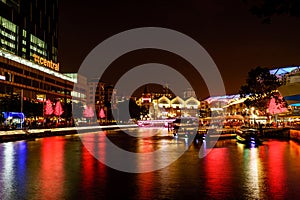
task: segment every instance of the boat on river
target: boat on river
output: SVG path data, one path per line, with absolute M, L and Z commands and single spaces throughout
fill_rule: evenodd
M 198 118 L 194 117 L 183 117 L 179 118 L 176 118 L 171 125 L 172 128 L 171 129 L 174 136 L 175 137 L 186 137 L 184 138 L 191 137 L 195 137 L 197 133 L 199 125 L 199 121 Z
M 243 129 L 238 129 L 236 132 L 236 138 L 238 142 L 245 144 L 254 145 L 258 145 L 262 143 L 262 141 L 259 136 L 259 130 L 257 129 L 250 128 L 247 128 Z

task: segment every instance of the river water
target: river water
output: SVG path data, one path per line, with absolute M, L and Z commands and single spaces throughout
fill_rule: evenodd
M 195 141 L 189 147 L 184 139 L 175 139 L 163 134 L 153 137 L 130 137 L 122 131 L 105 131 L 85 134 L 43 138 L 30 141 L 9 142 L 0 144 L 0 199 L 6 200 L 13 199 L 146 199 L 300 199 L 300 145 L 292 141 L 272 140 L 265 140 L 261 146 L 250 148 L 238 143 L 234 140 L 219 140 L 214 146 L 209 142 Z M 168 148 L 175 144 L 186 148 L 186 152 L 178 159 L 166 167 L 152 172 L 142 173 L 127 173 L 108 167 L 96 159 L 82 142 L 82 140 L 89 141 L 102 156 L 107 154 L 105 135 L 121 148 L 134 152 L 145 153 L 164 147 Z M 138 129 L 130 132 L 143 135 L 152 134 L 153 130 L 149 129 Z M 211 150 L 204 158 L 198 158 L 201 145 L 205 145 L 206 150 Z M 150 165 L 154 160 L 149 159 L 136 164 L 141 167 Z M 166 155 L 160 159 L 172 157 L 172 151 L 166 151 Z

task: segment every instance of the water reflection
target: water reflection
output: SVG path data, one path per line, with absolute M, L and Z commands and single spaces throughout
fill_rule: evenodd
M 64 156 L 64 151 L 65 151 L 64 147 L 65 141 L 63 138 L 53 137 L 45 138 L 41 141 L 41 154 L 40 159 L 41 163 L 39 173 L 39 180 L 40 184 L 39 188 L 39 195 L 45 199 L 62 199 L 63 195 L 64 189 L 63 185 L 65 180 Z
M 213 199 L 297 199 L 300 193 L 298 185 L 300 178 L 300 144 L 293 142 L 273 140 L 265 141 L 263 145 L 255 148 L 248 148 L 234 140 L 226 140 L 217 142 L 216 146 L 212 146 L 208 143 L 196 142 L 191 146 L 186 146 L 184 140 L 167 138 L 165 135 L 139 138 L 125 137 L 120 133 L 112 131 L 87 134 L 83 137 L 97 156 L 107 160 L 108 152 L 105 136 L 109 134 L 116 144 L 134 152 L 149 153 L 164 147 L 164 154 L 159 157 L 149 155 L 146 160 L 137 160 L 136 164 L 138 168 L 144 169 L 153 167 L 157 161 L 167 160 L 174 155 L 174 148 L 188 148 L 184 155 L 169 166 L 157 171 L 146 173 L 134 174 L 117 171 L 106 166 L 91 155 L 78 136 L 55 137 L 39 139 L 35 141 L 25 141 L 0 144 L 0 199 L 108 199 L 112 198 L 149 199 L 194 199 L 198 198 Z M 200 159 L 199 152 L 201 144 L 212 150 L 208 155 Z
M 16 151 L 15 155 L 16 159 L 16 172 L 15 176 L 17 179 L 18 184 L 20 185 L 18 193 L 20 196 L 21 197 L 25 196 L 27 191 L 26 192 L 26 187 L 27 181 L 26 183 L 27 177 L 27 168 L 26 164 L 27 160 L 27 143 L 24 141 L 19 141 L 21 142 L 16 142 L 15 147 L 16 147 Z
M 3 196 L 3 199 L 9 199 L 11 194 L 14 192 L 13 188 L 14 170 L 14 164 L 13 166 L 14 160 L 14 147 L 13 143 L 7 143 L 3 145 L 3 155 L 6 155 L 2 157 L 3 159 L 3 169 L 1 166 L 1 177 L 3 177 L 3 183 L 1 188 Z
M 268 182 L 270 190 L 270 194 L 272 198 L 285 198 L 285 196 L 287 192 L 287 187 L 286 183 L 287 179 L 285 172 L 289 165 L 289 161 L 290 160 L 286 159 L 287 142 L 286 145 L 282 145 L 282 142 L 278 141 L 274 141 L 265 145 L 268 147 L 267 156 L 267 169 Z
M 231 194 L 231 190 L 230 186 L 233 178 L 233 171 L 230 160 L 230 153 L 229 149 L 225 148 L 215 148 L 205 157 L 203 159 L 204 168 L 206 177 L 206 185 L 205 183 L 207 193 L 210 194 L 208 198 L 219 199 L 226 198 L 226 195 L 228 198 Z
M 247 198 L 256 199 L 261 199 L 260 196 L 260 190 L 261 186 L 259 185 L 260 183 L 260 179 L 262 178 L 260 172 L 264 170 L 263 168 L 262 170 L 260 163 L 260 159 L 258 155 L 258 148 L 252 148 L 254 147 L 251 148 L 243 149 L 244 153 L 243 159 L 244 169 L 244 180 L 245 180 L 243 184 L 245 188 L 245 195 Z
M 82 182 L 80 186 L 80 190 L 84 195 L 81 194 L 82 198 L 87 198 L 89 199 L 93 197 L 94 193 L 93 189 L 95 187 L 95 183 L 97 183 L 98 190 L 100 190 L 105 189 L 106 179 L 106 166 L 102 163 L 97 160 L 87 149 L 84 145 L 81 148 L 82 153 L 81 155 L 82 159 L 81 162 L 82 178 Z M 106 151 L 105 140 L 105 136 L 106 132 L 102 132 L 98 134 L 93 134 L 88 135 L 86 136 L 88 137 L 84 139 L 89 139 L 91 142 L 88 144 L 93 145 L 93 150 L 95 154 L 96 155 L 102 157 L 105 161 Z M 95 182 L 98 178 L 100 181 Z M 84 192 L 86 191 L 93 191 L 93 192 Z

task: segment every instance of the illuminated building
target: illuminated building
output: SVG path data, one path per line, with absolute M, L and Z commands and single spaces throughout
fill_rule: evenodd
M 0 39 L 1 37 L 0 45 L 2 49 L 26 59 L 33 61 L 35 55 L 51 62 L 57 63 L 58 50 L 58 0 L 0 0 Z
M 282 95 L 289 105 L 294 106 L 300 106 L 300 66 L 292 66 L 288 67 L 282 67 L 270 70 L 270 73 L 276 75 L 282 82 L 283 83 L 278 89 L 281 95 Z
M 87 79 L 86 77 L 81 75 L 77 73 L 65 73 L 65 75 L 73 79 L 74 81 L 77 80 L 77 83 L 75 84 L 74 85 L 73 91 L 71 91 L 72 101 L 76 103 L 80 102 L 86 105 L 87 95 L 88 90 Z
M 200 101 L 195 98 L 196 97 L 191 97 L 186 99 L 182 99 L 182 98 L 178 96 L 171 98 L 168 97 L 164 95 L 157 97 L 157 95 L 153 94 L 151 95 L 153 96 L 148 97 L 149 95 L 146 96 L 146 101 L 145 99 L 145 95 L 138 99 L 137 101 L 137 105 L 141 106 L 145 105 L 149 106 L 149 114 L 151 119 L 158 119 L 173 118 L 183 116 L 192 116 L 194 117 L 199 116 L 199 111 Z
M 31 0 L 14 1 L 10 0 L 2 0 L 0 3 L 0 104 L 3 105 L 9 100 L 18 100 L 16 106 L 2 106 L 0 111 L 22 111 L 26 101 L 35 102 L 33 103 L 43 102 L 47 99 L 51 99 L 52 101 L 59 100 L 63 102 L 70 102 L 72 98 L 71 94 L 74 83 L 78 80 L 60 73 L 60 67 L 57 58 L 58 32 L 57 28 L 58 12 L 58 0 L 52 0 L 43 1 Z
M 110 84 L 100 81 L 99 82 L 99 78 L 94 78 L 87 80 L 87 99 L 86 104 L 95 108 L 99 113 L 102 108 L 104 110 L 106 117 L 106 119 L 110 120 L 112 118 L 110 110 L 111 108 L 115 108 L 117 103 L 116 98 L 116 89 Z

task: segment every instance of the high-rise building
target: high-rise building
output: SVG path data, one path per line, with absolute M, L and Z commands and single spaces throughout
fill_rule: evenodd
M 1 48 L 9 52 L 31 61 L 39 57 L 40 57 L 52 62 L 57 63 L 58 51 L 58 0 L 0 0 L 0 44 Z
M 43 116 L 43 103 L 47 98 L 53 102 L 60 101 L 63 103 L 71 102 L 73 88 L 77 79 L 65 75 L 60 72 L 60 66 L 57 59 L 58 57 L 58 0 L 0 0 L 0 116 L 2 112 L 16 112 L 14 111 L 24 112 L 26 117 L 32 117 Z M 76 95 L 82 95 L 73 92 Z

